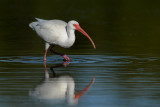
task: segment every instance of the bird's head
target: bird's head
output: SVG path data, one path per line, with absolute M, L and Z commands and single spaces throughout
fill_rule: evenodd
M 79 25 L 80 24 L 76 21 L 72 20 L 68 22 L 69 25 L 72 29 L 77 30 L 77 28 Z
M 96 47 L 93 41 L 87 33 L 82 29 L 77 21 L 72 20 L 68 22 L 68 23 L 70 27 L 71 28 L 80 32 L 86 36 L 91 42 L 94 48 L 96 48 Z

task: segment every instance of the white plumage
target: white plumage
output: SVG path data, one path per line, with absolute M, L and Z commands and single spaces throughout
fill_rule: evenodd
M 47 51 L 50 45 L 52 45 L 52 48 L 56 45 L 66 48 L 68 48 L 72 46 L 74 44 L 75 40 L 75 30 L 77 30 L 84 34 L 87 38 L 88 37 L 92 44 L 93 44 L 93 45 L 95 49 L 95 46 L 92 40 L 89 36 L 79 25 L 79 23 L 73 20 L 72 20 L 67 23 L 61 20 L 45 20 L 37 18 L 36 17 L 37 21 L 35 22 L 33 22 L 28 25 L 44 40 L 45 44 L 45 49 L 46 51 L 44 56 L 44 60 L 46 60 L 46 57 Z M 71 60 L 66 55 L 57 53 L 58 52 L 52 51 L 53 53 L 58 54 L 64 57 L 65 60 Z
M 75 40 L 74 38 L 70 44 L 67 44 L 67 41 L 69 37 L 68 37 L 66 29 L 67 25 L 67 23 L 63 21 L 59 20 L 46 20 L 38 19 L 38 21 L 34 22 L 31 23 L 30 26 L 32 29 L 36 31 L 36 32 L 46 43 L 60 46 L 65 48 L 69 48 L 68 47 L 72 46 Z M 71 35 L 73 39 L 74 37 L 75 39 L 75 35 Z
M 73 77 L 65 75 L 61 75 L 57 77 L 51 78 L 48 72 L 46 67 L 45 66 L 46 71 L 45 72 L 45 77 L 44 81 L 43 81 L 38 85 L 31 90 L 29 91 L 29 95 L 34 98 L 43 101 L 52 102 L 54 104 L 61 103 L 63 104 L 66 100 L 69 105 L 74 105 L 78 103 L 78 100 L 80 97 L 81 96 L 86 93 L 86 92 L 92 85 L 95 80 L 95 77 L 93 77 L 93 78 L 89 85 L 88 85 L 83 89 L 80 91 L 75 91 L 75 82 L 73 78 Z
M 61 77 L 50 78 L 46 78 L 43 82 L 42 84 L 38 85 L 32 90 L 31 89 L 29 93 L 31 97 L 38 98 L 40 100 L 49 101 L 53 103 L 64 103 L 66 99 L 68 103 L 72 105 L 72 104 L 76 104 L 78 100 L 79 99 L 75 99 L 75 83 L 72 77 L 68 76 L 59 76 Z

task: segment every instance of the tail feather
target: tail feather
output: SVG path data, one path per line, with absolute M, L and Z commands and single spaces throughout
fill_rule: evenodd
M 45 21 L 45 20 L 37 18 L 35 18 L 37 21 L 30 23 L 29 26 L 31 28 L 34 30 L 39 26 L 39 22 L 41 22 Z
M 35 18 L 36 20 L 40 22 L 45 21 L 45 20 L 39 18 Z
M 29 27 L 33 29 L 34 31 L 35 29 L 35 28 L 38 24 L 38 22 L 33 22 L 29 24 Z

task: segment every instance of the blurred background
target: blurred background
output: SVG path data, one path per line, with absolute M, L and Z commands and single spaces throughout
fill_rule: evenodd
M 29 27 L 29 23 L 35 21 L 35 17 L 48 20 L 57 19 L 67 21 L 74 20 L 78 21 L 80 25 L 90 36 L 96 44 L 97 49 L 93 49 L 92 45 L 88 39 L 80 33 L 76 31 L 76 42 L 71 48 L 67 49 L 56 46 L 55 50 L 59 52 L 68 54 L 71 59 L 70 63 L 67 67 L 57 68 L 54 71 L 60 75 L 69 74 L 74 79 L 75 85 L 75 90 L 80 90 L 90 82 L 95 74 L 95 82 L 86 94 L 79 99 L 78 103 L 79 107 L 107 107 L 105 106 L 114 107 L 160 107 L 160 66 L 159 68 L 160 60 L 160 1 L 156 0 L 78 0 L 0 0 L 0 70 L 0 105 L 3 107 L 45 107 L 53 107 L 53 105 L 43 104 L 39 101 L 35 102 L 29 96 L 29 90 L 41 83 L 44 78 L 44 67 L 43 63 L 44 47 L 44 43 L 40 37 Z M 47 57 L 47 68 L 48 68 L 54 65 L 63 63 L 62 58 L 59 56 L 54 55 L 48 52 Z M 57 107 L 67 107 L 63 102 L 61 105 L 57 105 Z
M 1 0 L 0 3 L 1 4 L 0 11 L 1 14 L 0 19 L 0 56 L 11 55 L 25 55 L 23 54 L 32 55 L 43 55 L 44 49 L 44 44 L 42 40 L 38 37 L 36 33 L 29 28 L 28 23 L 35 21 L 34 17 L 51 20 L 52 19 L 58 19 L 63 20 L 67 22 L 70 20 L 74 20 L 78 21 L 83 29 L 91 36 L 95 43 L 98 49 L 93 50 L 90 42 L 83 35 L 76 31 L 76 41 L 74 46 L 69 49 L 65 49 L 57 47 L 56 50 L 70 54 L 124 54 L 131 55 L 144 54 L 154 56 L 159 56 L 160 52 L 159 45 L 160 47 L 160 29 L 160 12 L 159 1 L 137 0 L 132 1 L 122 0 L 77 0 L 79 1 L 71 0 Z

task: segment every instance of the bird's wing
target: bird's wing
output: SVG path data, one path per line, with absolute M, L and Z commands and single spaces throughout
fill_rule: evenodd
M 55 36 L 59 36 L 64 35 L 65 32 L 66 34 L 66 29 L 67 23 L 63 21 L 57 20 L 47 20 L 49 21 L 45 21 L 39 22 L 37 26 L 39 26 L 39 30 L 47 32 L 49 32 L 53 35 Z
M 32 22 L 30 25 L 31 28 L 36 31 L 41 38 L 45 41 L 49 43 L 58 44 L 57 42 L 59 39 L 62 40 L 68 38 L 66 30 L 67 23 L 63 21 L 59 20 L 50 20 L 36 19 L 39 20 L 36 22 Z
M 47 29 L 47 30 L 57 27 L 66 27 L 67 23 L 61 20 L 47 20 L 36 18 L 34 18 L 38 21 L 30 23 L 29 25 L 33 30 L 37 30 L 35 29 L 38 28 L 38 30 L 43 29 Z
M 66 27 L 67 23 L 63 21 L 59 20 L 45 20 L 47 21 L 42 20 L 44 21 L 40 21 L 39 25 L 41 29 L 50 29 L 60 27 Z

